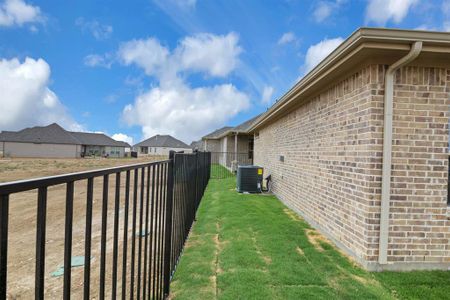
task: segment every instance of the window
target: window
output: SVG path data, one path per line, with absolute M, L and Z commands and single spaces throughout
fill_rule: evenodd
M 141 152 L 140 150 L 140 152 L 144 154 L 148 154 L 148 147 L 142 147 L 144 146 L 140 147 Z
M 111 147 L 110 150 L 110 155 L 113 156 L 120 156 L 120 148 L 118 147 Z

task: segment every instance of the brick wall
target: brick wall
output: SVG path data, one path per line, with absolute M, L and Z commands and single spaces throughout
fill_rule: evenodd
M 393 146 L 392 159 L 391 208 L 391 217 L 388 253 L 388 260 L 398 262 L 450 263 L 450 222 L 447 217 L 448 135 L 449 107 L 450 103 L 450 71 L 442 68 L 407 67 L 397 71 L 394 98 Z M 377 122 L 376 126 L 377 138 L 377 148 L 381 147 L 382 122 Z M 383 101 L 382 96 L 373 96 L 377 106 L 382 107 Z M 377 119 L 383 116 L 377 114 Z
M 220 146 L 221 148 L 220 141 L 218 140 L 213 140 L 209 139 L 205 141 L 203 141 L 203 142 L 205 146 L 204 149 L 205 151 L 216 152 L 220 152 L 221 150 Z
M 259 138 L 255 139 L 255 164 L 262 165 L 273 178 L 273 190 L 282 201 L 297 211 L 370 269 L 378 257 L 379 218 L 381 193 L 381 180 L 384 78 L 385 67 L 381 65 L 371 65 L 345 78 L 271 124 L 259 130 Z M 394 121 L 392 202 L 389 250 L 389 261 L 404 262 L 449 262 L 449 224 L 446 217 L 447 155 L 448 136 L 449 70 L 435 68 L 415 68 L 407 67 L 400 70 L 396 77 L 394 104 Z M 280 162 L 280 156 L 284 156 L 284 162 Z

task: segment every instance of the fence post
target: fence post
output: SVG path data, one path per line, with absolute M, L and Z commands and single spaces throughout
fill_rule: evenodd
M 173 197 L 174 175 L 174 167 L 175 151 L 170 151 L 169 154 L 168 172 L 167 181 L 167 191 L 166 218 L 165 231 L 164 266 L 164 272 L 163 276 L 164 282 L 164 299 L 168 298 L 170 290 L 171 264 L 170 265 L 171 253 L 172 225 L 172 219 Z
M 0 225 L 0 299 L 6 299 L 7 293 L 7 261 L 8 239 L 9 205 L 9 195 L 8 194 L 4 195 L 0 195 L 0 220 L 1 218 Z
M 196 213 L 198 205 L 199 197 L 198 178 L 199 171 L 198 164 L 198 159 L 199 153 L 197 150 L 195 153 L 195 206 L 194 217 L 194 221 L 196 221 Z

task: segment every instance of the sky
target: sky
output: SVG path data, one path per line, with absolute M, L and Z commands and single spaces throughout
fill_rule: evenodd
M 28 127 L 56 122 L 69 130 L 106 133 L 114 138 L 134 144 L 156 134 L 170 134 L 188 143 L 220 127 L 237 125 L 265 111 L 316 65 L 357 29 L 364 26 L 427 30 L 450 31 L 450 0 L 336 0 L 332 1 L 280 0 L 200 0 L 62 1 L 0 0 L 0 130 L 18 130 Z

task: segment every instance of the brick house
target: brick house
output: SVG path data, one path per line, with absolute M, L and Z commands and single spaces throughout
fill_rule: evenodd
M 156 155 L 163 156 L 168 156 L 170 151 L 174 151 L 178 152 L 182 151 L 186 153 L 192 152 L 191 147 L 182 141 L 175 138 L 169 135 L 160 135 L 158 134 L 140 142 L 134 145 L 133 148 L 138 154 L 140 156 Z
M 219 163 L 224 166 L 225 166 L 231 170 L 235 171 L 237 164 L 251 164 L 253 161 L 254 137 L 252 133 L 249 133 L 249 129 L 260 115 L 258 115 L 234 127 L 226 126 L 216 130 L 209 134 L 202 137 L 201 144 L 196 144 L 198 150 L 213 152 L 212 157 L 213 163 Z
M 4 131 L 0 132 L 0 157 L 20 157 L 43 158 L 77 158 L 89 156 L 120 157 L 125 157 L 127 150 L 132 147 L 125 142 L 117 141 L 106 135 L 101 133 L 77 132 L 68 131 L 54 123 L 46 126 L 37 126 L 23 129 L 19 131 Z
M 218 129 L 202 137 L 201 142 L 201 144 L 199 150 L 214 152 L 223 152 L 223 145 L 222 147 L 223 141 L 221 141 L 221 136 L 225 133 L 229 132 L 233 127 L 228 126 L 224 126 L 224 127 Z
M 278 198 L 302 216 L 311 224 L 368 270 L 450 269 L 450 224 L 447 194 L 448 184 L 448 154 L 450 87 L 450 33 L 402 30 L 361 28 L 355 32 L 302 79 L 253 124 L 250 129 L 255 135 L 255 164 L 263 166 L 266 174 L 272 174 L 274 192 Z

